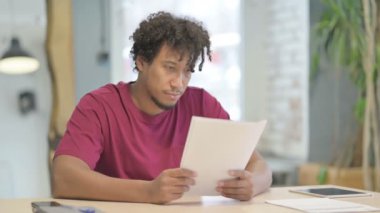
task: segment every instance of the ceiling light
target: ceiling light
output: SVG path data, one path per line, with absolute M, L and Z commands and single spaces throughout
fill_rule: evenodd
M 0 72 L 8 74 L 24 74 L 33 72 L 38 70 L 38 69 L 40 65 L 39 61 L 26 52 L 21 46 L 18 38 L 14 37 L 11 40 L 11 44 L 9 48 L 0 59 Z

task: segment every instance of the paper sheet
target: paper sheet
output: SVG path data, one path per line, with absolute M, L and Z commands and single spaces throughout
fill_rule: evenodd
M 181 163 L 181 167 L 190 169 L 197 172 L 196 185 L 190 187 L 190 191 L 185 194 L 190 195 L 198 195 L 202 196 L 213 195 L 220 195 L 216 190 L 217 181 L 231 178 L 228 174 L 228 170 L 235 169 L 243 170 L 248 162 L 253 151 L 266 125 L 266 121 L 255 122 L 241 122 L 217 119 L 204 118 L 198 117 L 193 117 L 191 123 Z
M 344 213 L 353 212 L 362 212 L 379 211 L 380 209 L 370 206 L 356 203 L 352 202 L 338 200 L 326 198 L 307 198 L 303 199 L 292 199 L 272 200 L 268 200 L 265 202 L 272 204 L 299 210 L 312 213 L 331 213 L 346 212 Z

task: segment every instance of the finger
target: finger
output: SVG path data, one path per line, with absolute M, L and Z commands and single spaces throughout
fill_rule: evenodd
M 183 193 L 173 193 L 171 197 L 171 201 L 174 200 L 181 198 L 183 195 Z
M 181 198 L 183 195 L 183 193 L 172 193 L 165 198 L 160 201 L 157 202 L 157 204 L 166 204 L 174 200 Z
M 217 185 L 219 187 L 223 187 L 238 188 L 242 188 L 250 186 L 250 184 L 248 180 L 244 179 L 245 180 L 239 180 L 234 179 L 230 180 L 227 180 L 219 181 Z
M 170 193 L 175 194 L 182 194 L 188 191 L 189 191 L 190 187 L 188 186 L 173 186 L 170 191 Z
M 169 176 L 174 177 L 195 177 L 196 175 L 197 174 L 193 171 L 188 169 L 182 168 L 178 168 L 174 169 L 166 170 L 169 172 Z
M 161 179 L 161 182 L 162 186 L 172 187 L 179 186 L 185 186 L 189 187 L 190 186 L 195 185 L 195 180 L 191 178 L 177 178 L 169 177 L 165 177 Z
M 246 170 L 231 170 L 228 172 L 230 176 L 235 177 L 242 179 L 248 179 L 252 177 L 252 173 Z
M 236 195 L 240 195 L 251 194 L 250 190 L 246 188 L 217 188 L 217 190 L 219 190 L 221 194 L 227 194 Z
M 242 201 L 249 201 L 252 197 L 251 195 L 237 194 L 232 194 L 222 193 L 222 196 L 229 198 L 230 198 Z
M 173 185 L 184 186 L 184 185 L 188 186 L 191 185 L 195 185 L 195 180 L 192 178 L 185 178 L 181 177 L 179 178 L 173 178 Z

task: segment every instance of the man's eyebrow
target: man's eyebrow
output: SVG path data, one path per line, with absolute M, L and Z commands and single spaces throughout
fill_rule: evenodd
M 177 65 L 177 62 L 170 60 L 164 60 L 163 62 L 164 64 Z

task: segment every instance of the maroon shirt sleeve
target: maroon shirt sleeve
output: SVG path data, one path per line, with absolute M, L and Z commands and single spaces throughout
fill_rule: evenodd
M 203 107 L 202 105 L 203 113 L 203 114 L 205 117 L 214 118 L 226 119 L 230 119 L 229 115 L 224 109 L 218 100 L 210 94 L 205 90 L 202 90 L 202 99 Z
M 67 125 L 67 129 L 65 133 L 56 150 L 55 157 L 62 155 L 70 155 L 78 158 L 86 162 L 91 169 L 94 169 L 99 158 L 103 150 L 103 138 L 101 125 L 102 113 L 101 106 L 95 96 L 88 94 L 84 96 L 76 107 Z

